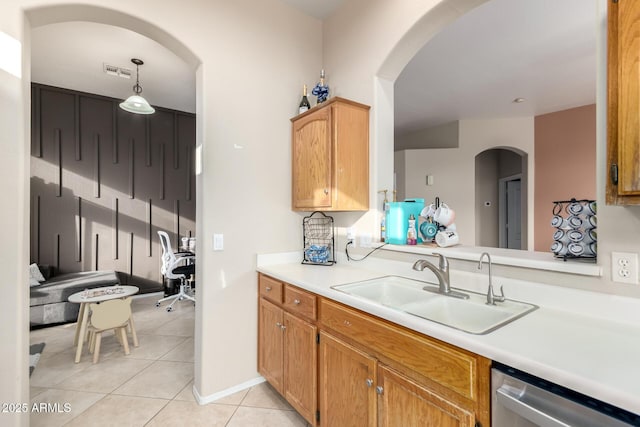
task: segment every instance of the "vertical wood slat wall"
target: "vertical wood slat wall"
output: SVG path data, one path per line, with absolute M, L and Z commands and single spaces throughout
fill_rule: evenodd
M 121 100 L 33 83 L 32 87 L 31 224 L 31 262 L 53 265 L 61 272 L 89 271 L 94 269 L 119 271 L 129 275 L 128 283 L 151 281 L 161 284 L 160 263 L 161 250 L 156 231 L 165 229 L 172 238 L 172 244 L 178 245 L 180 236 L 195 236 L 195 195 L 193 186 L 195 138 L 195 114 L 160 108 L 148 116 L 131 114 L 117 107 Z

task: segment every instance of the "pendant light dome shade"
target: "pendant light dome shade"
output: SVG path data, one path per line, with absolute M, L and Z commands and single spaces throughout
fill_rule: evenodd
M 123 102 L 119 104 L 120 108 L 126 111 L 137 114 L 153 114 L 155 110 L 141 95 L 142 91 L 142 87 L 139 83 L 139 72 L 138 67 L 144 63 L 141 59 L 134 58 L 130 61 L 136 65 L 136 83 L 133 87 L 134 94 L 128 98 Z
M 141 114 L 154 114 L 155 110 L 142 96 L 136 95 L 132 95 L 123 102 L 118 105 L 124 110 L 132 113 Z

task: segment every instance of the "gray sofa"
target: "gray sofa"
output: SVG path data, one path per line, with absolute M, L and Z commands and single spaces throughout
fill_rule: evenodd
M 115 285 L 121 282 L 118 275 L 115 271 L 100 271 L 78 272 L 57 275 L 53 275 L 53 268 L 46 266 L 38 266 L 46 280 L 30 288 L 30 326 L 34 327 L 52 324 L 76 321 L 80 305 L 67 302 L 69 296 L 77 292 L 87 289 Z

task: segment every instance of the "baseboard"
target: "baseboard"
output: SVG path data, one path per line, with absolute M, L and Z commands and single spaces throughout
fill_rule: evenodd
M 203 405 L 214 402 L 222 398 L 229 396 L 238 392 L 252 387 L 258 384 L 262 383 L 266 381 L 264 377 L 261 376 L 221 391 L 207 396 L 201 396 L 196 388 L 194 383 L 193 389 L 193 393 L 199 405 Z

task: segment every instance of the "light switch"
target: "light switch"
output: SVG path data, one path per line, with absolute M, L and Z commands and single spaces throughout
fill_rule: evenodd
M 434 183 L 434 176 L 432 175 L 427 175 L 426 178 L 426 185 L 428 186 L 432 186 Z
M 213 250 L 216 251 L 222 251 L 224 246 L 223 234 L 214 234 L 213 237 Z

